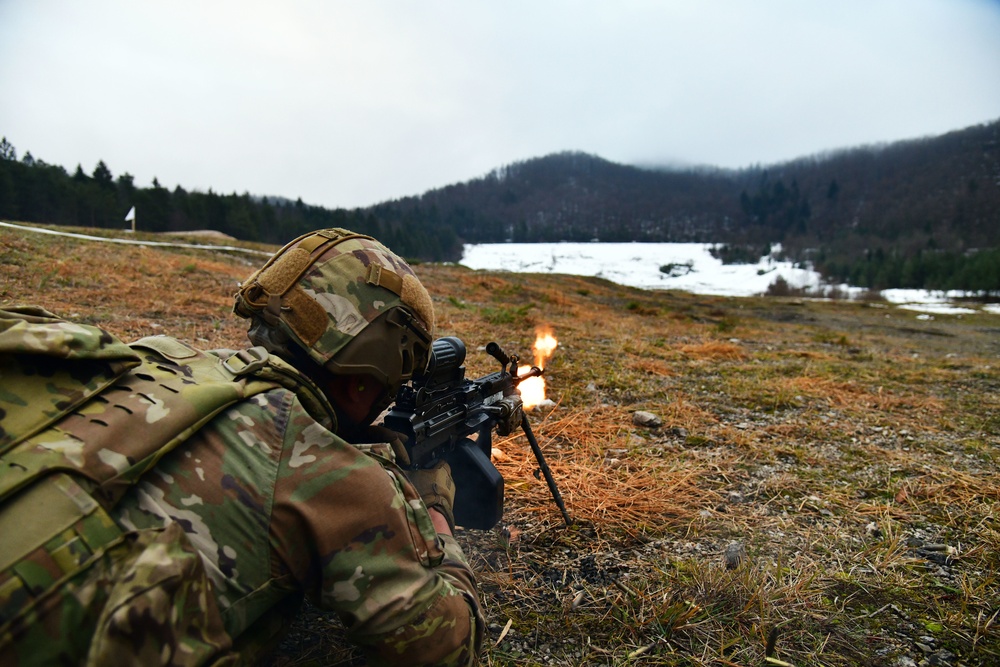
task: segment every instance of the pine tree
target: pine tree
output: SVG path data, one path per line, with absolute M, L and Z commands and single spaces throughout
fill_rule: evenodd
M 5 160 L 16 161 L 17 157 L 16 150 L 13 145 L 9 143 L 5 136 L 0 141 L 0 160 Z

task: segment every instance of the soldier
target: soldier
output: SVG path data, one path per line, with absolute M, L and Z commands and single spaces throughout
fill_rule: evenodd
M 476 661 L 485 631 L 474 576 L 452 534 L 454 487 L 447 466 L 404 474 L 396 461 L 407 454 L 393 433 L 370 424 L 391 402 L 398 387 L 427 365 L 434 321 L 431 299 L 407 263 L 370 237 L 336 229 L 308 234 L 288 244 L 240 286 L 235 313 L 249 320 L 250 350 L 199 352 L 172 338 L 150 337 L 126 347 L 103 330 L 58 320 L 38 309 L 4 314 L 0 321 L 0 379 L 18 378 L 16 395 L 0 394 L 0 664 L 241 664 L 257 660 L 273 646 L 303 597 L 336 614 L 372 664 L 470 665 Z M 47 391 L 49 402 L 25 399 Z M 73 361 L 90 364 L 61 370 Z

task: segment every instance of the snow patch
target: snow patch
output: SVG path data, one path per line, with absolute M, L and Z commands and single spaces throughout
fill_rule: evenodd
M 780 275 L 792 289 L 807 288 L 820 294 L 831 289 L 854 298 L 866 291 L 861 288 L 825 285 L 816 271 L 768 256 L 762 257 L 757 264 L 726 264 L 711 255 L 712 244 L 685 243 L 535 243 L 467 244 L 460 264 L 475 270 L 485 270 L 559 274 L 598 277 L 623 285 L 645 289 L 675 289 L 699 294 L 729 296 L 751 296 L 763 294 Z M 978 307 L 957 306 L 953 301 L 964 296 L 959 292 L 891 289 L 881 293 L 888 302 L 902 308 L 937 315 L 959 315 L 976 313 Z M 981 307 L 982 311 L 1000 315 L 1000 305 L 988 304 Z M 772 252 L 780 252 L 779 245 Z
M 765 257 L 757 264 L 724 264 L 709 253 L 714 244 L 664 243 L 518 243 L 465 245 L 461 264 L 473 269 L 562 274 L 598 277 L 623 285 L 645 289 L 676 289 L 702 294 L 733 296 L 749 296 L 764 293 L 780 274 L 792 288 L 820 286 L 820 277 L 816 272 L 796 267 L 790 262 Z

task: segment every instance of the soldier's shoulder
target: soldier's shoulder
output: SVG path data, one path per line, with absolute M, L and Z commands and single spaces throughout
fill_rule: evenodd
M 217 418 L 225 422 L 229 422 L 243 428 L 272 430 L 277 438 L 292 441 L 300 438 L 303 431 L 314 437 L 335 438 L 329 424 L 318 421 L 303 403 L 295 391 L 288 388 L 277 385 L 232 405 Z

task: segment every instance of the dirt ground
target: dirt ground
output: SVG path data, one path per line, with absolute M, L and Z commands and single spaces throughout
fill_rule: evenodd
M 458 335 L 469 345 L 468 375 L 475 377 L 497 369 L 481 347 L 491 339 L 528 359 L 537 326 L 552 327 L 561 344 L 546 370 L 551 406 L 530 415 L 573 522 L 568 527 L 555 508 L 523 436 L 495 440 L 507 495 L 504 519 L 493 531 L 459 531 L 458 537 L 479 577 L 488 628 L 482 661 L 488 665 L 989 665 L 1000 664 L 1000 529 L 996 516 L 1000 435 L 1000 316 L 983 312 L 927 319 L 881 302 L 830 302 L 788 298 L 728 298 L 633 290 L 596 279 L 478 272 L 451 265 L 415 266 L 434 298 L 439 335 Z M 64 316 L 101 324 L 126 339 L 165 332 L 205 348 L 242 346 L 242 323 L 231 315 L 232 294 L 259 259 L 209 250 L 120 247 L 0 229 L 0 304 L 34 302 Z M 343 645 L 338 621 L 307 607 L 277 654 L 266 665 L 361 665 L 360 658 Z

